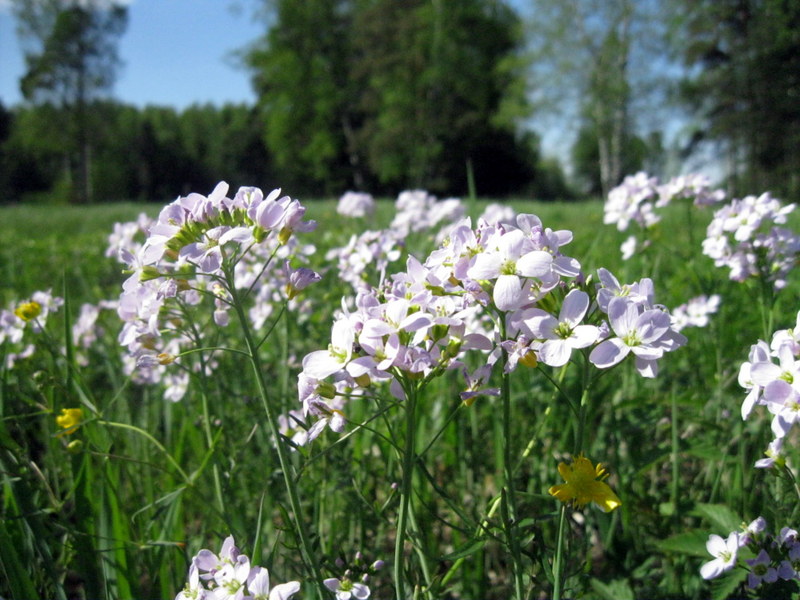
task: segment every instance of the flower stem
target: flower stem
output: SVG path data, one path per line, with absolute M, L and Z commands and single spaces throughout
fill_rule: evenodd
M 255 340 L 237 290 L 234 286 L 233 272 L 226 272 L 226 279 L 229 292 L 232 298 L 232 303 L 240 323 L 259 392 L 266 415 L 269 428 L 272 436 L 275 441 L 275 448 L 277 452 L 294 521 L 295 530 L 298 538 L 302 557 L 309 575 L 314 581 L 318 597 L 324 597 L 326 591 L 322 583 L 322 579 L 319 569 L 320 562 L 315 556 L 307 533 L 301 517 L 301 510 L 293 467 L 289 459 L 288 452 L 281 438 L 277 417 L 272 408 L 269 395 L 264 377 L 264 373 Z
M 524 600 L 523 566 L 518 536 L 516 534 L 516 525 L 518 518 L 517 506 L 514 485 L 514 459 L 512 451 L 511 419 L 510 376 L 506 369 L 508 354 L 506 350 L 502 349 L 500 365 L 502 374 L 501 379 L 503 450 L 503 477 L 509 518 L 505 523 L 506 540 L 511 554 L 514 580 L 514 595 L 519 600 Z M 502 314 L 498 321 L 501 339 L 506 339 L 505 318 Z
M 565 534 L 566 516 L 567 509 L 566 504 L 562 504 L 560 511 L 556 552 L 553 567 L 554 587 L 553 596 L 553 600 L 561 600 L 563 589 L 563 550 Z
M 401 496 L 395 544 L 394 569 L 396 596 L 397 600 L 405 600 L 404 581 L 404 549 L 407 526 L 409 521 L 410 501 L 412 490 L 413 470 L 416 459 L 415 451 L 416 435 L 416 411 L 417 391 L 415 385 L 410 385 L 405 388 L 406 401 L 405 405 L 406 415 L 406 425 L 402 469 Z

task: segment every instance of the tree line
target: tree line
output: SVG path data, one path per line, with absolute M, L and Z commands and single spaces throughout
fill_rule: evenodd
M 579 2 L 532 0 L 531 16 L 524 18 L 506 1 L 489 0 L 251 0 L 264 18 L 264 37 L 241 51 L 259 99 L 254 106 L 133 107 L 110 99 L 120 62 L 116 47 L 127 26 L 127 7 L 112 0 L 11 0 L 28 68 L 20 83 L 25 100 L 20 106 L 0 107 L 0 200 L 55 197 L 70 201 L 162 198 L 211 187 L 218 179 L 289 188 L 297 195 L 333 195 L 352 188 L 384 195 L 419 186 L 441 195 L 462 195 L 474 190 L 485 196 L 525 195 L 545 199 L 605 193 L 625 175 L 641 168 L 663 176 L 669 150 L 683 158 L 711 151 L 735 187 L 797 194 L 799 152 L 800 6 L 785 0 L 583 0 Z M 566 108 L 576 134 L 569 150 L 569 176 L 559 160 L 543 157 L 535 127 L 542 117 Z M 674 148 L 665 148 L 665 124 L 679 115 L 686 131 Z

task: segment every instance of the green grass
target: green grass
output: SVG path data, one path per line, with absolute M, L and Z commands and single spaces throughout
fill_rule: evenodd
M 3 495 L 0 510 L 1 577 L 0 596 L 15 598 L 84 596 L 88 598 L 171 598 L 182 588 L 190 558 L 202 547 L 216 551 L 230 532 L 254 562 L 269 567 L 275 582 L 303 578 L 301 553 L 292 530 L 283 477 L 248 364 L 239 355 L 221 354 L 213 377 L 194 377 L 189 394 L 178 404 L 162 400 L 160 386 L 137 385 L 124 375 L 123 349 L 115 342 L 121 322 L 111 310 L 101 316 L 102 335 L 88 351 L 71 347 L 65 335 L 81 303 L 118 298 L 124 276 L 118 263 L 104 256 L 105 241 L 115 221 L 133 220 L 142 209 L 154 216 L 161 207 L 128 204 L 85 207 L 20 206 L 0 208 L 0 298 L 3 308 L 43 288 L 68 297 L 68 304 L 51 323 L 35 357 L 0 372 L 0 442 Z M 764 336 L 755 285 L 731 283 L 698 249 L 711 213 L 696 213 L 690 226 L 682 206 L 670 207 L 647 252 L 624 264 L 618 249 L 626 235 L 602 224 L 602 203 L 546 204 L 514 201 L 516 211 L 536 213 L 547 227 L 574 231 L 574 242 L 563 251 L 579 259 L 588 275 L 605 266 L 623 281 L 652 277 L 658 302 L 672 308 L 701 293 L 721 293 L 722 307 L 707 329 L 687 329 L 688 345 L 664 358 L 659 378 L 644 381 L 628 363 L 610 372 L 591 389 L 585 454 L 608 465 L 623 507 L 609 515 L 586 509 L 582 522 L 570 521 L 567 594 L 588 598 L 722 598 L 725 589 L 712 588 L 698 577 L 707 533 L 727 534 L 723 524 L 764 514 L 772 526 L 797 525 L 797 509 L 783 515 L 778 500 L 793 497 L 788 483 L 752 466 L 770 440 L 767 415 L 741 422 L 738 411 L 745 394 L 735 379 L 751 345 Z M 459 402 L 460 380 L 451 374 L 433 381 L 421 398 L 415 433 L 421 457 L 414 481 L 416 509 L 411 536 L 418 551 L 408 558 L 410 566 L 426 563 L 444 598 L 507 598 L 512 590 L 509 558 L 504 546 L 502 510 L 487 514 L 503 483 L 502 449 L 507 442 L 515 449 L 518 535 L 531 594 L 550 593 L 549 564 L 555 548 L 559 507 L 546 490 L 560 480 L 555 465 L 572 447 L 574 420 L 567 404 L 538 370 L 516 371 L 510 391 L 514 417 L 508 441 L 499 423 L 497 401 L 484 397 L 468 408 Z M 307 450 L 292 453 L 303 513 L 325 576 L 338 576 L 335 560 L 363 552 L 369 560 L 392 560 L 399 499 L 391 484 L 401 481 L 402 456 L 393 437 L 403 430 L 401 415 L 385 393 L 379 403 L 353 403 L 347 418 L 361 423 L 385 407 L 385 414 L 345 439 L 327 432 Z M 289 314 L 279 321 L 260 355 L 276 407 L 297 407 L 295 383 L 301 357 L 329 344 L 332 315 L 349 289 L 332 274 L 308 290 L 310 316 L 306 321 Z M 362 228 L 387 226 L 394 209 L 384 201 L 373 223 L 343 222 L 331 201 L 310 201 L 305 216 L 319 221 L 318 231 L 302 239 L 318 246 L 311 265 L 322 270 L 326 249 L 343 244 Z M 72 436 L 58 437 L 54 417 L 64 407 L 96 407 L 95 416 Z M 774 311 L 776 327 L 794 327 L 798 281 L 780 292 Z M 391 568 L 372 577 L 373 597 L 392 597 Z M 424 234 L 409 239 L 409 251 L 422 260 L 432 247 Z M 581 379 L 571 372 L 562 382 L 566 395 L 580 395 Z M 218 342 L 235 345 L 236 327 Z M 407 580 L 421 584 L 425 577 L 414 571 Z M 313 588 L 306 582 L 302 597 L 312 597 Z M 475 537 L 485 519 L 487 537 Z M 79 365 L 72 352 L 86 356 Z

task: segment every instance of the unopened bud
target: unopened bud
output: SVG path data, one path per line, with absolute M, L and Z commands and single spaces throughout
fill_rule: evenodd
M 164 352 L 157 355 L 157 360 L 159 364 L 164 366 L 171 364 L 175 361 L 176 357 L 175 355 L 168 353 Z
M 519 359 L 519 362 L 524 365 L 531 368 L 536 368 L 538 365 L 538 360 L 536 355 L 534 351 L 529 351 Z

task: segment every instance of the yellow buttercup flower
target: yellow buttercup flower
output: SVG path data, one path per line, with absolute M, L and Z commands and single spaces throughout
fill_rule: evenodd
M 35 301 L 31 301 L 20 304 L 14 311 L 14 314 L 21 319 L 26 322 L 36 318 L 41 314 L 41 305 Z
M 75 432 L 83 419 L 83 411 L 79 408 L 74 408 L 70 409 L 62 409 L 61 414 L 55 417 L 57 426 L 63 429 L 58 435 L 68 435 Z
M 597 503 L 604 512 L 609 512 L 621 505 L 621 501 L 609 486 L 603 481 L 609 475 L 600 462 L 594 467 L 591 461 L 582 455 L 574 457 L 571 465 L 562 462 L 558 466 L 558 471 L 566 483 L 550 487 L 549 493 L 562 502 L 566 503 L 571 502 L 576 508 L 580 508 L 591 502 Z

